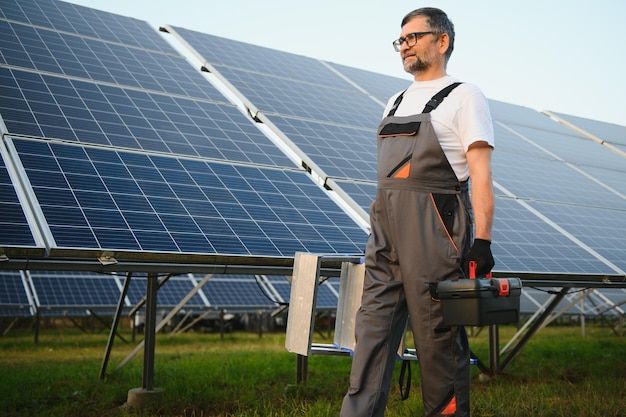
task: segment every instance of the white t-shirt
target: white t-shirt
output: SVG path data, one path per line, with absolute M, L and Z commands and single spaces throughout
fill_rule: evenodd
M 454 89 L 431 114 L 431 121 L 436 135 L 447 158 L 460 181 L 464 181 L 469 178 L 469 171 L 465 154 L 471 144 L 477 141 L 484 141 L 493 147 L 494 143 L 493 125 L 487 101 L 481 90 L 473 84 L 463 83 Z M 445 87 L 460 80 L 450 76 L 445 76 L 440 79 L 422 82 L 414 81 L 405 93 L 402 101 L 396 111 L 395 116 L 408 116 L 422 112 L 427 102 L 439 91 Z M 400 91 L 388 101 L 383 117 L 387 116 Z

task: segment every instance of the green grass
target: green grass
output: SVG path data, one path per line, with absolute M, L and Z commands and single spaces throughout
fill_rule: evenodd
M 115 371 L 116 366 L 135 346 L 116 339 L 109 365 L 107 378 L 103 381 L 98 378 L 107 337 L 106 332 L 91 334 L 65 329 L 42 331 L 38 345 L 34 344 L 32 332 L 14 330 L 0 339 L 0 416 L 113 416 L 255 417 L 338 416 L 342 398 L 348 386 L 350 358 L 335 356 L 311 356 L 308 362 L 309 378 L 306 384 L 296 385 L 296 357 L 284 349 L 284 333 L 265 333 L 260 339 L 257 334 L 240 332 L 227 334 L 223 340 L 216 334 L 189 333 L 172 337 L 167 334 L 157 334 L 154 385 L 164 390 L 162 401 L 157 408 L 134 411 L 123 408 L 129 389 L 142 387 L 143 355 L 138 355 L 120 370 Z M 606 327 L 587 325 L 587 335 L 583 337 L 578 326 L 550 327 L 539 332 L 501 374 L 490 380 L 480 379 L 478 368 L 472 367 L 472 417 L 581 416 L 626 416 L 626 339 L 617 337 Z M 419 372 L 413 363 L 412 391 L 408 400 L 401 402 L 398 384 L 399 366 L 397 366 L 386 416 L 403 417 L 422 415 Z M 487 331 L 470 339 L 471 348 L 486 362 L 488 352 Z M 515 331 L 513 327 L 502 327 L 500 340 L 505 343 Z M 316 335 L 320 342 L 329 343 Z

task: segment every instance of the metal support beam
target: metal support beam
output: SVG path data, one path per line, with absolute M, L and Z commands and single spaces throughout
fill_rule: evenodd
M 110 356 L 114 340 L 119 324 L 124 304 L 124 300 L 127 294 L 131 279 L 133 273 L 128 273 L 125 280 L 124 285 L 121 292 L 113 322 L 110 331 L 108 340 L 100 370 L 99 379 L 103 380 L 106 374 L 106 370 Z
M 569 287 L 563 287 L 558 294 L 556 294 L 552 301 L 543 313 L 534 324 L 514 347 L 501 364 L 499 370 L 503 371 L 505 368 L 521 350 L 530 339 L 542 326 L 544 321 L 547 319 L 558 304 L 565 296 L 569 292 Z

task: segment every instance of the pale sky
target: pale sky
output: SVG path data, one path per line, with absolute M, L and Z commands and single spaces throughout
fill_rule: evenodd
M 168 24 L 249 43 L 407 79 L 408 84 L 411 79 L 402 69 L 399 57 L 390 43 L 399 36 L 401 20 L 406 13 L 418 7 L 431 6 L 442 8 L 455 24 L 456 36 L 455 49 L 448 66 L 448 73 L 464 81 L 477 84 L 489 98 L 538 110 L 548 110 L 626 126 L 626 56 L 623 52 L 626 39 L 626 0 L 530 0 L 522 1 L 490 0 L 434 0 L 428 3 L 392 0 L 322 0 L 312 1 L 278 0 L 67 0 L 70 2 L 146 21 L 157 30 L 159 26 Z M 166 39 L 171 39 L 171 35 L 163 34 Z

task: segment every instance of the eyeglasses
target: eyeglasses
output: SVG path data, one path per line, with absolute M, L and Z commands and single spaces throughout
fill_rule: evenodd
M 406 42 L 406 43 L 409 48 L 414 46 L 421 37 L 428 34 L 433 34 L 433 31 L 428 31 L 426 32 L 415 32 L 407 34 L 406 37 L 401 37 L 396 40 L 392 43 L 394 48 L 396 52 L 400 52 L 402 44 Z

